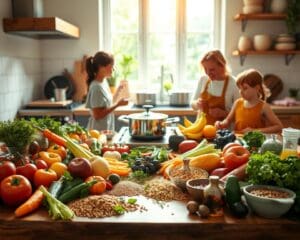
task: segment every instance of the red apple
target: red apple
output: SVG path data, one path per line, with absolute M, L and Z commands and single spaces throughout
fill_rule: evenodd
M 92 175 L 92 168 L 91 164 L 88 159 L 82 158 L 75 158 L 71 160 L 68 165 L 68 171 L 69 171 L 71 175 L 75 177 L 86 178 Z

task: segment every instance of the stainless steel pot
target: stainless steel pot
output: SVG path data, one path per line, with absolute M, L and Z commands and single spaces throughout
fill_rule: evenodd
M 169 104 L 172 106 L 188 106 L 190 103 L 190 97 L 191 93 L 186 91 L 173 91 L 175 92 L 171 92 L 170 95 Z
M 137 106 L 150 105 L 156 105 L 156 93 L 154 92 L 137 92 L 136 95 L 136 104 Z
M 129 125 L 129 132 L 132 138 L 136 139 L 145 140 L 151 140 L 158 139 L 162 138 L 165 134 L 167 125 L 171 123 L 179 122 L 179 117 L 170 118 L 165 114 L 159 113 L 155 113 L 148 110 L 154 106 L 148 105 L 143 105 L 146 111 L 141 113 L 137 113 L 128 115 L 123 115 L 119 116 L 118 120 L 125 122 Z

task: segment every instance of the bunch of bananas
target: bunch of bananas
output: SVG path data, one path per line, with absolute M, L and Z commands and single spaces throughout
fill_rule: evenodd
M 202 137 L 202 131 L 207 122 L 205 113 L 201 112 L 194 123 L 190 122 L 185 116 L 183 119 L 183 123 L 184 125 L 179 124 L 177 125 L 179 129 L 182 133 L 184 135 L 189 139 L 200 140 Z

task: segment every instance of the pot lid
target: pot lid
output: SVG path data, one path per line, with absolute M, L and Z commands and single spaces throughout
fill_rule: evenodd
M 146 110 L 144 112 L 140 113 L 136 113 L 128 115 L 128 118 L 135 120 L 160 120 L 168 118 L 168 116 L 166 114 L 158 113 L 151 112 L 150 109 L 154 107 L 151 105 L 145 105 L 142 107 Z

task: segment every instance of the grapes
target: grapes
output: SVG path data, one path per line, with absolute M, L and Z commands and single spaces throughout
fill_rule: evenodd
M 159 169 L 160 168 L 160 164 L 159 160 L 152 158 L 154 157 L 148 156 L 143 157 L 145 158 L 139 158 L 141 157 L 136 158 L 131 167 L 131 168 L 133 172 L 138 171 L 142 171 L 147 174 L 152 175 L 150 174 L 155 174 Z
M 213 141 L 217 148 L 222 149 L 227 143 L 234 142 L 236 138 L 235 134 L 233 132 L 228 129 L 221 129 L 217 131 L 217 135 L 215 139 Z

